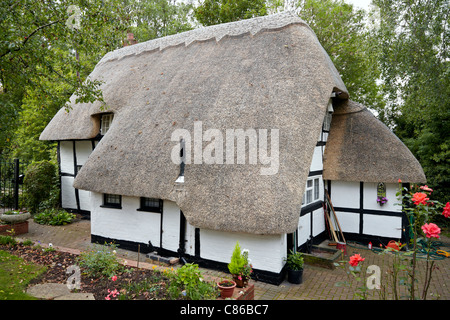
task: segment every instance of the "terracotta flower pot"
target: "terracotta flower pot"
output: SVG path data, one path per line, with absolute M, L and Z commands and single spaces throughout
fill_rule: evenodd
M 243 277 L 242 276 L 240 280 L 238 275 L 233 275 L 233 279 L 236 283 L 236 287 L 241 288 L 243 288 L 247 286 L 248 284 L 248 278 Z
M 234 288 L 236 287 L 236 283 L 234 281 L 230 280 L 223 280 L 218 283 L 218 286 L 221 293 L 221 297 L 225 299 L 226 298 L 232 297 L 232 296 L 234 292 Z

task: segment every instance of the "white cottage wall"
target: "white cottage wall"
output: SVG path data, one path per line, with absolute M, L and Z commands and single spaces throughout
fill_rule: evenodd
M 92 140 L 81 140 L 79 141 L 59 141 L 59 162 L 61 182 L 61 204 L 62 208 L 75 211 L 79 211 L 90 212 L 91 208 L 90 205 L 89 192 L 82 190 L 76 190 L 73 186 L 74 177 L 76 176 L 76 165 L 79 169 L 85 163 L 92 152 L 93 148 Z
M 386 184 L 386 197 L 389 201 L 381 206 L 377 201 L 377 183 L 366 183 L 342 181 L 330 181 L 330 192 L 331 200 L 336 212 L 340 224 L 344 232 L 354 234 L 361 236 L 374 236 L 395 239 L 401 239 L 403 230 L 402 207 L 396 196 L 398 189 L 398 184 L 390 183 Z
M 137 211 L 140 205 L 139 198 L 122 196 L 122 209 L 103 207 L 103 194 L 91 192 L 91 234 L 95 236 L 114 240 L 141 243 L 146 243 L 150 240 L 153 245 L 176 253 L 180 244 L 180 208 L 173 202 L 165 200 L 163 206 L 163 214 L 149 212 Z M 249 249 L 251 261 L 255 269 L 278 273 L 282 270 L 284 264 L 283 260 L 286 256 L 286 235 L 260 235 L 224 232 L 212 230 L 200 229 L 199 233 L 200 251 L 200 258 L 223 263 L 229 263 L 236 241 L 239 241 L 242 248 Z M 186 222 L 185 244 L 186 254 L 195 256 L 195 227 Z M 160 234 L 161 218 L 162 220 L 162 243 L 160 243 Z
M 284 265 L 283 259 L 286 257 L 286 235 L 261 235 L 223 232 L 211 230 L 201 229 L 200 234 L 201 258 L 225 263 L 229 263 L 237 240 L 240 245 L 241 249 L 249 249 L 249 257 L 254 268 L 261 270 L 277 273 L 281 272 Z
M 99 236 L 110 239 L 130 241 L 132 242 L 148 244 L 149 240 L 155 246 L 160 246 L 160 234 L 161 214 L 152 212 L 138 211 L 140 205 L 139 198 L 122 196 L 122 209 L 102 207 L 103 201 L 103 194 L 94 192 L 91 192 L 91 235 Z

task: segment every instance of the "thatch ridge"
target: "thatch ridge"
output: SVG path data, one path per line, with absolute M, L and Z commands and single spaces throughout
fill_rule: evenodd
M 238 36 L 249 33 L 253 36 L 261 32 L 269 30 L 277 31 L 282 28 L 293 24 L 301 25 L 311 30 L 309 26 L 292 11 L 286 11 L 273 15 L 263 16 L 250 19 L 203 27 L 180 33 L 129 46 L 107 53 L 100 61 L 99 65 L 106 62 L 122 58 L 129 55 L 136 55 L 146 51 L 151 51 L 156 49 L 161 50 L 170 47 L 182 44 L 188 46 L 196 42 L 214 39 L 219 43 L 224 37 L 231 36 Z

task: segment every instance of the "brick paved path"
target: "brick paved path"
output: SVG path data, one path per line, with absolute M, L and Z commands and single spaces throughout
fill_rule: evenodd
M 313 266 L 305 265 L 302 284 L 294 285 L 285 281 L 278 286 L 255 281 L 255 299 L 274 300 L 350 300 L 354 298 L 355 289 L 359 286 L 353 283 L 351 287 L 345 286 L 336 286 L 338 282 L 350 281 L 353 277 L 340 268 L 332 270 Z M 90 248 L 90 222 L 86 220 L 80 220 L 67 226 L 42 226 L 29 219 L 29 232 L 20 236 L 20 238 L 38 241 L 45 246 L 50 242 L 54 246 L 74 249 L 83 251 Z M 428 293 L 427 299 L 434 299 L 438 297 L 443 300 L 450 300 L 450 258 L 435 260 L 436 268 L 433 273 L 433 278 Z M 381 255 L 367 249 L 367 248 L 349 243 L 347 247 L 348 255 L 345 259 L 354 253 L 358 253 L 365 257 L 364 266 L 375 265 L 379 266 L 382 274 L 382 284 L 389 283 L 383 279 L 388 275 L 387 271 L 392 265 L 396 255 Z M 137 253 L 118 249 L 118 254 L 131 263 L 138 260 Z M 228 275 L 213 270 L 201 269 L 206 277 L 220 278 Z M 368 290 L 369 299 L 380 299 L 381 290 Z M 442 249 L 450 253 L 450 239 L 442 237 L 443 244 Z M 145 256 L 140 254 L 141 267 L 145 265 Z M 406 294 L 406 287 L 402 285 L 401 296 Z M 422 283 L 423 273 L 418 273 L 419 283 Z M 387 298 L 393 298 L 389 285 Z M 419 263 L 422 267 L 425 263 L 424 259 L 420 259 Z

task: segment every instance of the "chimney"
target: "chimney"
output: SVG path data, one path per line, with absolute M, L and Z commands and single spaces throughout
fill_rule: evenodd
M 127 33 L 127 39 L 124 41 L 123 46 L 125 47 L 131 45 L 133 45 L 137 43 L 137 41 L 138 40 L 134 39 L 134 34 L 132 33 Z

